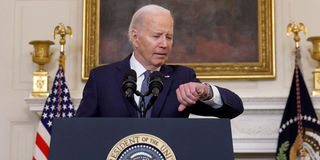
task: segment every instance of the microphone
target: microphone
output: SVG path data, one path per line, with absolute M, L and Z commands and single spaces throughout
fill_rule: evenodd
M 155 71 L 151 73 L 150 78 L 148 96 L 151 92 L 151 94 L 156 97 L 159 95 L 163 88 L 163 77 L 162 73 L 158 71 Z
M 147 104 L 146 111 L 148 111 L 155 102 L 163 88 L 163 77 L 162 73 L 158 71 L 155 71 L 151 73 L 150 77 L 149 90 L 147 95 L 152 94 L 152 98 L 151 96 L 149 103 Z
M 137 86 L 136 83 L 137 79 L 136 72 L 133 70 L 131 69 L 127 71 L 123 79 L 122 88 L 122 89 L 124 92 L 127 99 L 132 106 L 141 113 L 141 112 L 134 99 L 134 94 L 136 91 Z
M 136 83 L 137 79 L 136 72 L 133 70 L 131 69 L 127 71 L 123 79 L 122 88 L 122 89 L 124 92 L 126 97 L 129 98 L 134 97 L 134 93 L 136 92 L 137 87 Z

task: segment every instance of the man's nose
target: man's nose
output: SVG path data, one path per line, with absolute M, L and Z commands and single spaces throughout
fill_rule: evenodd
M 168 43 L 169 43 L 166 37 L 162 37 L 161 39 L 160 46 L 162 48 L 167 48 L 168 47 Z

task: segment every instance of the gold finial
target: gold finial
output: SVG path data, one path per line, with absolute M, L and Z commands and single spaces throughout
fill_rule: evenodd
M 59 25 L 55 27 L 54 32 L 54 39 L 56 39 L 57 35 L 60 35 L 61 37 L 60 41 L 61 49 L 60 51 L 63 52 L 64 50 L 64 46 L 66 42 L 65 36 L 69 34 L 71 38 L 72 36 L 72 28 L 69 26 L 68 25 L 66 29 L 63 23 L 59 23 Z
M 64 46 L 66 42 L 65 36 L 69 34 L 72 39 L 72 28 L 69 26 L 67 26 L 66 29 L 63 23 L 59 23 L 59 25 L 55 27 L 53 36 L 55 40 L 58 35 L 62 36 L 61 37 L 60 42 L 61 47 L 60 45 L 60 52 L 63 54 L 59 57 L 59 61 L 61 62 L 64 72 L 65 70 L 65 59 L 64 50 Z
M 296 22 L 297 21 L 292 20 L 292 23 L 289 23 L 287 27 L 287 36 L 289 36 L 292 32 L 294 35 L 295 47 L 298 48 L 300 47 L 299 44 L 300 39 L 299 34 L 300 31 L 303 31 L 303 34 L 306 35 L 307 31 L 305 30 L 307 30 L 304 24 L 303 23 L 299 23 L 299 27 Z

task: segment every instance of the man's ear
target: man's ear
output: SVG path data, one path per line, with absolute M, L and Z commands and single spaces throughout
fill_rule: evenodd
M 135 48 L 138 47 L 138 42 L 137 44 L 138 38 L 138 33 L 136 29 L 132 29 L 130 33 L 131 35 L 131 39 L 132 43 Z

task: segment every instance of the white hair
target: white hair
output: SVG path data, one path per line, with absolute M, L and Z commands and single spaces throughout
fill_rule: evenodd
M 170 10 L 167 9 L 158 5 L 150 4 L 142 7 L 135 12 L 132 17 L 131 22 L 128 29 L 128 34 L 129 42 L 132 43 L 132 39 L 131 34 L 132 29 L 140 30 L 141 27 L 144 21 L 144 20 L 146 13 L 167 13 L 171 15 L 171 16 L 173 20 L 173 17 L 170 11 Z

